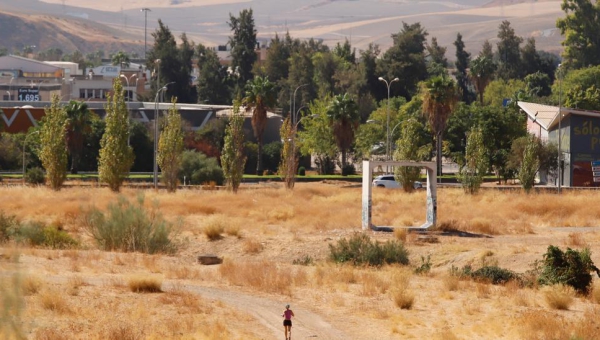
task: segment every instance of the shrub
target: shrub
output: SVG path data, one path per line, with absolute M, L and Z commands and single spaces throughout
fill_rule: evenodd
M 78 242 L 65 231 L 61 230 L 54 226 L 48 226 L 43 229 L 44 241 L 44 245 L 48 246 L 54 249 L 65 249 L 72 248 L 78 246 Z
M 574 291 L 572 287 L 566 285 L 560 284 L 556 284 L 544 290 L 544 297 L 546 302 L 550 308 L 561 310 L 568 310 L 573 302 Z
M 283 143 L 279 142 L 280 141 L 276 141 L 264 145 L 262 150 L 263 154 L 263 170 L 269 170 L 270 174 L 277 173 L 279 164 L 283 147 Z
M 219 166 L 216 158 L 209 158 L 202 153 L 194 151 L 183 151 L 181 166 L 179 173 L 179 178 L 182 183 L 185 175 L 186 182 L 197 185 L 211 182 L 215 182 L 218 186 L 224 184 L 224 175 L 223 171 Z
M 24 224 L 20 226 L 12 232 L 12 236 L 17 242 L 21 243 L 25 243 L 31 246 L 42 246 L 45 242 L 44 227 L 46 226 L 42 223 L 37 221 L 32 221 Z
M 342 176 L 354 175 L 356 174 L 356 170 L 354 165 L 352 164 L 346 164 L 346 165 L 342 167 L 341 172 Z
M 152 254 L 157 253 L 175 253 L 180 245 L 173 239 L 178 228 L 166 222 L 157 209 L 156 203 L 150 210 L 144 209 L 144 195 L 139 195 L 136 203 L 131 203 L 125 198 L 121 196 L 116 203 L 110 204 L 106 214 L 94 207 L 85 212 L 83 224 L 103 250 L 117 250 L 125 252 L 140 252 Z
M 45 175 L 43 169 L 42 169 L 38 167 L 34 167 L 27 170 L 25 175 L 25 179 L 26 183 L 35 185 L 44 184 L 45 180 Z
M 396 305 L 397 306 L 402 309 L 411 309 L 414 303 L 415 296 L 414 295 L 410 290 L 406 289 L 397 289 L 393 291 L 392 290 L 393 299 Z
M 405 265 L 409 263 L 408 256 L 408 252 L 402 243 L 394 240 L 388 241 L 382 245 L 372 242 L 370 238 L 366 235 L 361 233 L 355 233 L 348 241 L 344 238 L 338 241 L 337 245 L 329 244 L 330 252 L 330 258 L 334 261 L 340 263 L 349 262 L 355 265 L 360 265 L 364 264 L 372 266 L 379 266 L 384 264 L 399 263 Z
M 305 256 L 293 260 L 292 264 L 297 265 L 301 265 L 306 266 L 314 264 L 314 262 L 313 258 L 309 255 L 303 255 Z
M 586 248 L 580 251 L 569 248 L 564 252 L 557 247 L 550 245 L 544 257 L 543 261 L 534 263 L 539 274 L 538 282 L 543 285 L 549 285 L 562 284 L 570 286 L 579 293 L 583 294 L 587 294 L 593 281 L 590 272 L 595 271 L 600 278 L 600 271 L 594 264 L 591 259 L 591 252 Z
M 142 292 L 153 293 L 158 292 L 162 292 L 162 281 L 159 277 L 151 276 L 139 276 L 137 277 L 133 277 L 128 280 L 128 285 L 131 291 L 137 293 Z
M 306 174 L 306 168 L 304 166 L 300 166 L 298 169 L 298 175 L 301 176 L 305 176 Z
M 501 268 L 497 266 L 484 266 L 470 273 L 470 276 L 475 279 L 486 280 L 493 284 L 503 284 L 518 278 L 517 274 L 507 269 Z
M 14 215 L 8 215 L 1 211 L 0 212 L 0 244 L 9 240 L 10 233 L 17 228 L 18 228 L 19 222 Z
M 415 268 L 415 274 L 425 274 L 430 272 L 432 264 L 431 263 L 430 259 L 430 255 L 428 255 L 426 260 L 424 256 L 421 256 L 421 265 Z

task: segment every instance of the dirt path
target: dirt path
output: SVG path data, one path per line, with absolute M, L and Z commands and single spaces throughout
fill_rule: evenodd
M 265 339 L 279 339 L 284 338 L 281 314 L 286 303 L 285 301 L 279 301 L 267 298 L 253 296 L 222 289 L 187 284 L 179 287 L 183 287 L 187 290 L 198 294 L 205 298 L 217 300 L 234 307 L 254 317 L 264 326 L 271 331 L 269 335 L 265 334 Z M 296 315 L 293 319 L 293 323 L 292 334 L 294 339 L 346 339 L 348 338 L 343 331 L 336 329 L 319 315 L 305 308 L 293 304 L 292 309 Z M 164 286 L 168 287 L 171 285 L 167 284 Z

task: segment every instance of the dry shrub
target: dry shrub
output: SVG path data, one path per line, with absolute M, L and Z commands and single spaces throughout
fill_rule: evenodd
M 38 276 L 32 275 L 28 275 L 22 278 L 21 286 L 24 295 L 28 296 L 37 294 L 41 289 L 43 287 L 43 283 L 42 279 Z
M 476 292 L 476 296 L 479 298 L 489 298 L 489 297 L 491 293 L 491 284 L 479 282 L 475 284 Z
M 39 294 L 39 298 L 43 308 L 61 314 L 69 313 L 71 310 L 69 305 L 67 301 L 64 297 L 61 292 L 53 289 L 45 289 Z
M 79 291 L 79 288 L 87 284 L 83 278 L 79 276 L 75 276 L 68 279 L 68 289 L 69 295 L 73 296 L 78 295 Z
M 467 228 L 468 231 L 479 233 L 490 235 L 494 235 L 498 234 L 498 233 L 497 229 L 493 226 L 491 221 L 490 220 L 486 218 L 477 217 L 472 219 Z
M 240 226 L 238 225 L 230 225 L 226 228 L 225 229 L 225 233 L 230 236 L 235 236 L 233 237 L 241 238 L 240 230 Z
M 444 287 L 447 291 L 456 291 L 459 289 L 460 281 L 458 277 L 453 275 L 445 275 L 442 279 Z
M 249 286 L 267 292 L 278 293 L 291 296 L 293 284 L 299 281 L 306 280 L 306 275 L 299 275 L 303 268 L 283 268 L 270 261 L 263 260 L 258 262 L 242 261 L 233 261 L 226 259 L 219 268 L 219 273 L 232 284 L 240 286 Z
M 169 266 L 168 269 L 169 276 L 172 278 L 180 279 L 196 279 L 200 277 L 200 273 L 198 269 L 193 268 L 189 268 L 191 267 L 187 265 L 179 265 L 175 266 Z
M 441 221 L 436 224 L 436 230 L 443 232 L 455 232 L 460 231 L 461 227 L 461 223 L 456 220 L 452 219 L 450 220 L 445 220 Z
M 111 340 L 141 340 L 145 338 L 143 332 L 138 329 L 134 326 L 130 324 L 126 324 L 121 322 L 117 322 L 116 324 L 109 324 L 107 329 L 102 332 L 101 337 L 102 339 Z
M 284 222 L 294 217 L 295 215 L 294 208 L 290 206 L 277 206 L 272 209 L 268 211 L 267 215 L 270 221 L 273 222 Z
M 576 247 L 585 247 L 588 245 L 582 237 L 580 233 L 571 233 L 569 234 L 568 234 L 566 242 L 565 242 L 567 246 Z
M 362 284 L 361 295 L 370 297 L 379 295 L 387 292 L 391 286 L 391 282 L 386 279 L 381 277 L 380 273 L 368 272 L 364 272 L 360 274 L 360 280 Z
M 243 249 L 244 253 L 249 254 L 257 254 L 261 252 L 264 248 L 264 247 L 261 242 L 258 241 L 254 239 L 246 239 L 243 245 Z
M 140 293 L 151 293 L 162 292 L 162 279 L 157 276 L 143 276 L 134 276 L 128 279 L 128 285 L 129 289 L 133 292 Z
M 402 309 L 412 309 L 415 299 L 414 293 L 413 293 L 408 289 L 403 289 L 397 288 L 391 290 L 392 297 L 394 302 L 396 306 Z
M 207 218 L 204 223 L 203 232 L 210 241 L 214 241 L 222 239 L 222 234 L 224 233 L 226 225 L 226 220 L 224 216 L 212 216 Z
M 574 301 L 575 292 L 570 286 L 559 284 L 551 286 L 547 287 L 543 290 L 545 300 L 549 307 L 553 309 L 564 310 L 568 310 Z
M 535 340 L 558 339 L 570 339 L 570 333 L 565 324 L 563 317 L 545 311 L 541 311 L 527 311 L 517 319 L 521 321 L 521 335 L 523 340 Z
M 395 228 L 394 231 L 394 237 L 398 240 L 403 241 L 401 242 L 406 242 L 408 231 L 408 229 L 406 228 Z

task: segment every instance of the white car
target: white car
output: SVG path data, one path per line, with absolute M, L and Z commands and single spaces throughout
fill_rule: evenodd
M 400 188 L 402 187 L 401 183 L 397 182 L 394 177 L 393 175 L 380 175 L 375 178 L 372 183 L 372 186 L 376 187 L 389 188 Z M 421 182 L 417 181 L 415 181 L 413 185 L 415 189 L 419 189 L 423 188 L 423 186 Z

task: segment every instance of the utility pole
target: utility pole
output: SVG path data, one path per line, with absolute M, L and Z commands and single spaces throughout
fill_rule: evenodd
M 147 12 L 152 10 L 148 9 L 150 8 L 142 8 L 140 11 L 144 12 L 145 17 L 144 36 L 144 60 L 146 60 L 146 56 L 147 40 Z

